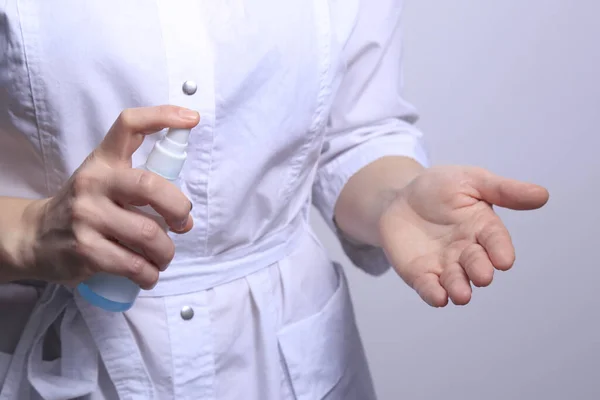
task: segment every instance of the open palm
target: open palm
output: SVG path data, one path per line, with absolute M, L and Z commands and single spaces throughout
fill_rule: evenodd
M 446 306 L 449 297 L 455 305 L 465 305 L 471 300 L 471 283 L 476 286 L 488 286 L 492 281 L 495 269 L 508 271 L 514 263 L 515 254 L 509 233 L 500 219 L 493 210 L 492 205 L 518 210 L 530 210 L 542 207 L 548 201 L 548 192 L 540 186 L 500 177 L 480 168 L 451 166 L 432 168 L 424 172 L 403 189 L 399 196 L 387 207 L 380 220 L 380 234 L 383 247 L 390 261 L 400 276 L 430 305 L 436 307 Z

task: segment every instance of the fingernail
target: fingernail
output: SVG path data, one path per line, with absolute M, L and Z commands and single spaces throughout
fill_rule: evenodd
M 187 109 L 181 109 L 179 112 L 180 117 L 185 120 L 192 121 L 196 121 L 198 118 L 199 114 L 195 111 Z
M 186 227 L 187 223 L 187 218 L 183 221 L 179 222 L 176 226 L 178 230 L 182 230 Z

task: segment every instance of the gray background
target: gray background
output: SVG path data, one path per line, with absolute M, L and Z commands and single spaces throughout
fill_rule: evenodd
M 335 257 L 347 266 L 357 315 L 380 399 L 439 399 L 450 400 L 489 399 L 600 400 L 600 266 L 597 255 L 600 248 L 600 211 L 597 204 L 600 181 L 600 133 L 597 126 L 600 119 L 600 0 L 507 0 L 485 1 L 463 0 L 408 0 L 404 13 L 406 95 L 421 111 L 420 127 L 426 134 L 433 162 L 480 165 L 500 174 L 548 186 L 552 197 L 545 209 L 531 213 L 498 210 L 512 233 L 517 252 L 516 268 L 507 273 L 497 273 L 492 287 L 475 290 L 471 306 L 430 309 L 392 272 L 380 278 L 370 277 L 349 265 L 330 233 L 315 214 L 314 224 Z

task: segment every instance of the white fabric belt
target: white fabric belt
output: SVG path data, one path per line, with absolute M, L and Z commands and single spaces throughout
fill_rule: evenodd
M 291 223 L 281 230 L 246 248 L 219 256 L 204 258 L 187 258 L 182 261 L 174 261 L 165 272 L 161 273 L 158 284 L 150 291 L 141 291 L 140 297 L 159 297 L 184 294 L 208 289 L 242 278 L 271 265 L 286 257 L 296 246 L 303 234 L 311 230 L 304 214 L 300 213 Z

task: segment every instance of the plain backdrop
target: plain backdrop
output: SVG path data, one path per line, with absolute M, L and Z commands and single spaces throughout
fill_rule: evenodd
M 376 279 L 351 266 L 323 222 L 314 214 L 314 224 L 335 258 L 344 262 L 350 282 L 357 316 L 379 397 L 383 400 L 422 399 L 464 400 L 600 400 L 600 267 L 600 216 L 598 188 L 600 181 L 600 43 L 600 0 L 506 0 L 486 1 L 464 0 L 407 0 L 404 13 L 406 97 L 418 107 L 422 118 L 417 125 L 424 131 L 434 164 L 475 164 L 507 176 L 539 183 L 548 187 L 552 198 L 543 210 L 532 212 L 498 211 L 512 233 L 518 259 L 512 271 L 497 274 L 491 287 L 475 290 L 472 303 L 465 307 L 429 308 L 392 272 Z

